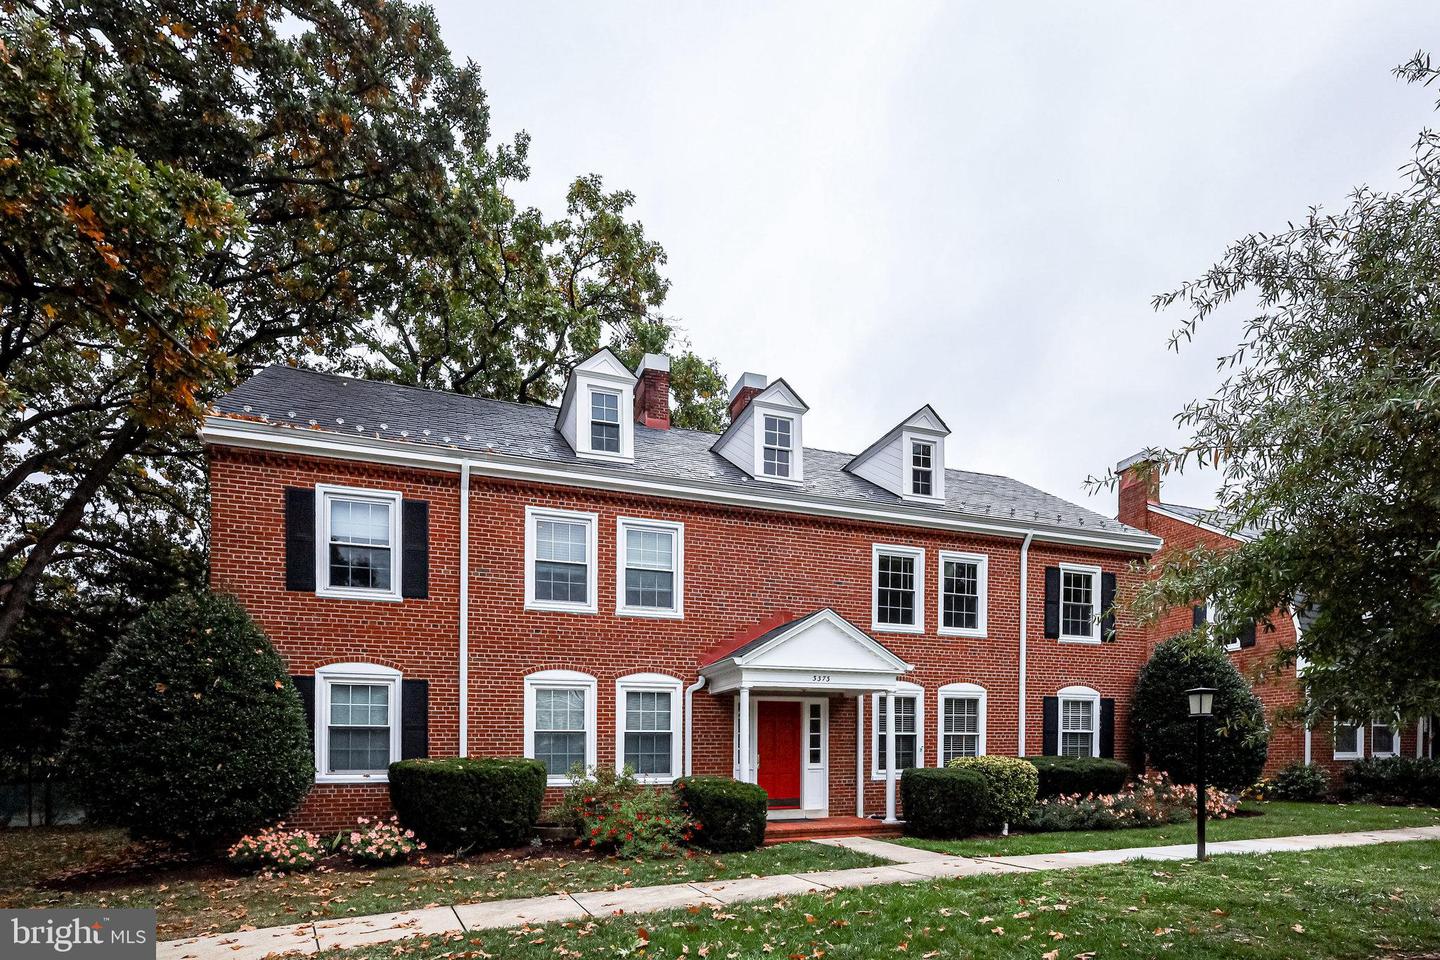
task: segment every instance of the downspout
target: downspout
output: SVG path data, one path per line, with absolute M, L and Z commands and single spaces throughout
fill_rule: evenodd
M 1028 638 L 1028 552 L 1035 533 L 1032 529 L 1026 534 L 1021 547 L 1020 556 L 1019 651 L 1018 690 L 1018 755 L 1022 757 L 1027 756 L 1027 660 Z
M 693 715 L 693 694 L 706 686 L 706 679 L 703 675 L 698 678 L 696 682 L 685 689 L 684 720 L 684 772 L 687 777 L 693 775 L 693 744 L 692 737 Z
M 459 540 L 459 623 L 458 708 L 459 712 L 458 733 L 459 738 L 457 756 L 464 757 L 468 755 L 468 651 L 469 511 L 470 461 L 462 458 L 460 471 Z

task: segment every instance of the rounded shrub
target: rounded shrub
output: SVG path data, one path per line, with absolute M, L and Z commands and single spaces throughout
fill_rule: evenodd
M 935 839 L 953 839 L 966 837 L 978 832 L 984 825 L 985 819 L 995 808 L 986 777 L 976 770 L 952 767 L 939 768 L 911 768 L 904 770 L 901 776 L 901 791 L 906 833 L 914 836 Z
M 984 777 L 988 785 L 991 806 L 980 818 L 982 827 L 993 828 L 1018 823 L 1034 804 L 1038 795 L 1039 775 L 1034 765 L 1022 758 L 1002 756 L 957 757 L 948 763 L 949 768 L 972 770 Z
M 1024 759 L 1036 768 L 1038 779 L 1038 797 L 1043 798 L 1061 796 L 1095 794 L 1099 795 L 1119 793 L 1130 779 L 1131 770 L 1124 762 L 1108 758 L 1057 756 L 1033 756 Z
M 1206 747 L 1206 770 L 1208 783 L 1237 792 L 1255 783 L 1263 769 L 1268 751 L 1268 732 L 1261 703 L 1224 651 L 1181 635 L 1159 645 L 1139 675 L 1131 707 L 1131 726 L 1149 766 L 1167 772 L 1177 783 L 1196 783 L 1196 721 L 1190 718 L 1185 690 L 1196 687 L 1215 687 L 1212 718 L 1205 721 L 1209 741 Z
M 1328 772 L 1321 766 L 1295 761 L 1278 771 L 1262 785 L 1267 798 L 1287 801 L 1316 802 L 1326 799 L 1330 792 L 1330 781 Z
M 304 708 L 281 659 L 264 634 L 236 601 L 216 593 L 180 594 L 150 608 L 131 627 L 84 686 L 68 738 L 67 761 L 83 791 L 88 812 L 99 820 L 127 827 L 135 836 L 166 839 L 199 848 L 230 839 L 282 818 L 300 802 L 314 781 L 314 760 Z
M 692 842 L 716 852 L 729 852 L 749 850 L 759 847 L 764 840 L 768 808 L 768 796 L 762 787 L 726 777 L 696 776 L 677 779 L 674 790 L 691 824 Z
M 406 759 L 389 765 L 389 793 L 400 822 L 430 847 L 445 851 L 470 850 L 493 850 L 522 845 L 534 836 L 546 784 L 546 771 L 542 762 L 524 758 L 470 758 Z

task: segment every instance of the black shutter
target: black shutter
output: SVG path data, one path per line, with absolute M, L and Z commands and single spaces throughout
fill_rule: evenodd
M 402 518 L 402 596 L 406 598 L 428 598 L 429 523 L 428 502 L 407 499 L 403 501 Z
M 1192 607 L 1192 627 L 1197 629 L 1203 626 L 1207 623 L 1207 605 L 1196 605 Z
M 1059 755 L 1059 698 L 1052 696 L 1043 698 L 1043 726 L 1042 749 L 1043 755 L 1050 756 Z
M 401 759 L 427 758 L 428 754 L 428 680 L 407 680 L 402 680 Z
M 1101 572 L 1101 636 L 1102 642 L 1113 642 L 1117 639 L 1116 634 L 1116 616 L 1114 608 L 1117 583 L 1116 574 L 1112 572 Z
M 1060 571 L 1058 567 L 1046 567 L 1044 573 L 1045 587 L 1044 610 L 1044 637 L 1049 638 L 1058 638 L 1060 634 Z
M 1256 623 L 1250 622 L 1244 627 L 1239 636 L 1239 644 L 1241 648 L 1247 648 L 1256 646 Z
M 1114 758 L 1115 750 L 1115 700 L 1111 698 L 1101 698 L 1100 705 L 1099 754 L 1103 758 Z
M 315 733 L 315 702 L 316 682 L 314 676 L 308 676 L 292 675 L 290 678 L 302 701 L 307 727 L 313 748 Z
M 316 547 L 315 540 L 316 518 L 316 494 L 313 488 L 286 487 L 285 492 L 286 579 L 286 590 L 313 592 L 316 588 Z

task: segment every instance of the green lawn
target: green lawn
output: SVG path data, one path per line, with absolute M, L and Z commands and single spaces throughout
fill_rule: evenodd
M 1136 863 L 1071 871 L 983 877 L 878 887 L 738 905 L 713 911 L 682 911 L 405 941 L 340 954 L 346 960 L 473 958 L 689 957 L 866 960 L 883 957 L 1065 960 L 1133 956 L 1177 958 L 1240 957 L 1250 960 L 1287 960 L 1294 957 L 1409 958 L 1440 943 L 1440 843 L 1426 842 L 1271 855 L 1217 856 L 1208 863 Z
M 308 919 L 381 913 L 432 905 L 471 902 L 555 893 L 873 865 L 883 861 L 845 849 L 809 843 L 786 844 L 747 853 L 694 856 L 639 862 L 556 854 L 543 848 L 485 862 L 431 858 L 431 866 L 405 866 L 366 871 L 324 870 L 272 879 L 229 872 L 222 868 L 179 867 L 160 871 L 143 882 L 121 882 L 81 891 L 49 889 L 43 883 L 60 873 L 119 859 L 146 859 L 147 849 L 130 843 L 117 831 L 60 828 L 0 831 L 0 907 L 157 907 L 161 939 L 293 923 Z
M 1208 821 L 1206 840 L 1210 842 L 1279 836 L 1330 833 L 1440 824 L 1440 809 L 1273 802 L 1245 802 L 1240 810 L 1260 814 Z M 938 841 L 907 839 L 899 841 L 908 845 L 964 856 L 998 856 L 1195 843 L 1195 824 L 1190 822 L 1179 825 L 1139 829 L 1018 834 L 1007 837 L 988 837 L 954 841 Z

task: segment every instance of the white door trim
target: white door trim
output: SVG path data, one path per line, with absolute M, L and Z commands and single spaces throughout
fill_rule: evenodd
M 750 697 L 748 732 L 749 754 L 752 759 L 751 782 L 758 782 L 758 775 L 757 750 L 757 737 L 758 705 L 761 700 L 798 703 L 801 714 L 799 753 L 801 764 L 801 806 L 797 809 L 770 810 L 766 816 L 770 820 L 805 819 L 825 818 L 829 816 L 828 788 L 829 784 L 829 699 L 825 697 L 809 697 L 794 695 L 753 693 Z M 820 760 L 818 764 L 811 764 L 808 743 L 811 705 L 820 705 Z M 733 741 L 739 744 L 739 698 L 735 697 Z

